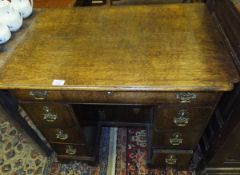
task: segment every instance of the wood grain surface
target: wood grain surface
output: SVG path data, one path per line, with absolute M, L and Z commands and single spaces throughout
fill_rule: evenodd
M 170 5 L 129 6 L 115 7 L 91 7 L 71 9 L 46 9 L 37 13 L 27 35 L 11 55 L 10 61 L 0 73 L 0 89 L 23 89 L 98 90 L 116 90 L 167 91 L 216 91 L 231 90 L 234 83 L 240 81 L 231 57 L 225 47 L 224 41 L 213 20 L 209 14 L 204 4 L 176 4 Z M 61 86 L 52 86 L 53 79 L 65 80 L 65 84 Z
M 3 44 L 0 45 L 0 70 L 9 60 L 9 56 L 10 58 L 12 54 L 15 50 L 15 49 L 22 40 L 24 40 L 25 36 L 26 36 L 28 31 L 30 27 L 29 27 L 32 23 L 34 21 L 35 15 L 33 15 L 27 19 L 25 19 L 23 24 L 19 31 L 11 33 L 11 37 L 9 41 L 7 43 Z

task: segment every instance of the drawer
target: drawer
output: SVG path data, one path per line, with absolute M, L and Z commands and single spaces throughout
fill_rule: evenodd
M 99 121 L 105 123 L 109 122 L 124 123 L 150 123 L 152 120 L 153 110 L 151 106 L 139 105 L 107 105 L 77 104 L 73 104 L 72 107 L 77 119 L 79 119 L 81 124 L 86 122 L 89 123 L 94 123 L 94 121 Z
M 50 143 L 50 144 L 54 150 L 57 154 L 57 156 L 61 158 L 61 159 L 72 158 L 85 161 L 95 161 L 97 157 L 98 147 L 92 148 L 94 147 L 84 145 L 66 144 L 62 144 Z
M 41 127 L 71 127 L 75 125 L 75 123 L 72 117 L 71 111 L 70 107 L 67 105 L 56 103 L 46 103 L 48 102 L 42 103 L 22 103 L 21 105 L 35 124 Z
M 86 144 L 87 137 L 85 137 L 85 134 L 88 134 L 83 132 L 87 132 L 83 130 L 85 129 L 73 128 L 39 128 L 39 129 L 49 142 L 64 143 L 71 143 L 82 144 Z
M 210 117 L 211 117 L 213 110 L 213 108 L 209 107 L 210 108 L 204 107 L 206 108 L 197 108 L 183 107 L 179 106 L 181 107 L 167 107 L 169 108 L 161 107 L 157 107 L 154 119 L 154 126 L 155 130 L 163 131 L 172 130 L 182 130 L 195 131 L 199 131 L 205 129 L 206 126 Z
M 219 99 L 222 93 L 200 92 L 156 92 L 134 91 L 65 91 L 67 90 L 61 91 L 53 91 L 23 90 L 16 90 L 11 93 L 19 99 L 19 100 L 28 101 L 36 100 L 40 101 L 44 101 L 48 100 L 53 101 L 61 101 L 73 103 L 116 103 L 137 104 L 186 104 L 209 105 L 214 105 Z
M 189 130 L 189 131 L 182 132 L 178 131 L 166 132 L 159 132 L 153 131 L 152 138 L 152 147 L 155 148 L 160 148 L 179 149 L 195 149 L 200 139 L 202 133 L 200 132 L 194 131 L 194 132 Z
M 54 101 L 62 101 L 63 99 L 63 97 L 61 91 L 54 91 L 36 90 L 13 90 L 11 91 L 10 91 L 12 95 L 16 97 L 18 100 L 25 101 L 49 101 L 47 100 Z
M 191 150 L 167 150 L 153 149 L 153 153 L 152 158 L 150 164 L 156 167 L 161 167 L 172 166 L 178 169 L 179 170 L 186 170 L 189 168 L 191 161 L 193 153 Z
M 99 126 L 83 126 L 85 127 L 77 128 L 79 127 L 71 128 L 67 128 L 61 129 L 63 128 L 39 128 L 39 129 L 47 139 L 49 142 L 64 143 L 73 143 L 85 145 L 94 145 L 99 142 L 101 129 Z

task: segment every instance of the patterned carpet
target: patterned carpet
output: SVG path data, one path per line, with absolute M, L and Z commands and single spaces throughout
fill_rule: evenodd
M 34 143 L 24 132 L 22 129 L 17 127 L 14 122 L 10 121 L 5 113 L 0 109 L 0 174 L 3 175 L 40 175 L 45 174 L 44 170 L 48 159 Z
M 100 162 L 99 166 L 93 167 L 83 163 L 79 162 L 72 162 L 68 164 L 63 164 L 53 161 L 49 165 L 47 169 L 47 174 L 56 175 L 170 175 L 174 174 L 183 175 L 191 175 L 191 172 L 173 172 L 173 170 L 168 170 L 166 171 L 158 169 L 148 169 L 146 165 L 147 144 L 146 143 L 146 130 L 138 128 L 127 129 L 125 128 L 103 128 L 103 133 L 101 137 L 101 147 L 99 155 L 100 157 Z
M 240 13 L 240 0 L 231 0 L 235 6 L 239 11 Z
M 47 159 L 37 146 L 28 137 L 7 121 L 1 120 L 0 129 L 0 162 L 1 174 L 6 175 L 48 175 L 106 175 L 156 175 L 175 174 L 170 170 L 166 172 L 158 169 L 147 169 L 146 164 L 146 130 L 142 129 L 110 128 L 103 128 L 100 145 L 101 149 L 99 154 L 100 158 L 99 165 L 94 167 L 81 162 L 72 162 L 68 164 L 62 164 L 57 161 L 54 156 Z M 191 175 L 191 173 L 185 172 L 178 172 L 178 175 Z
M 191 172 L 173 172 L 173 170 L 148 169 L 146 165 L 147 148 L 146 139 L 146 130 L 139 128 L 102 128 L 102 132 L 100 144 L 99 159 L 99 165 L 94 167 L 81 162 L 73 162 L 66 164 L 62 164 L 57 161 L 54 154 L 52 157 L 48 158 L 43 154 L 39 148 L 16 123 L 10 120 L 6 114 L 0 108 L 0 174 L 3 175 L 77 175 L 171 175 L 175 174 L 182 175 L 191 175 Z M 20 112 L 29 124 L 34 128 L 34 126 L 24 112 L 20 108 Z

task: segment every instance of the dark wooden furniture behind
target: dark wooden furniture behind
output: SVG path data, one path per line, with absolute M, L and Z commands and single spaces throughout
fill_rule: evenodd
M 101 126 L 140 126 L 148 128 L 148 161 L 150 166 L 174 166 L 180 169 L 189 169 L 193 153 L 197 147 L 200 138 L 223 92 L 230 91 L 239 80 L 232 58 L 227 49 L 222 35 L 212 17 L 204 4 L 174 4 L 172 5 L 127 6 L 106 8 L 47 9 L 36 12 L 35 16 L 26 36 L 10 56 L 10 60 L 0 73 L 0 89 L 9 91 L 26 111 L 38 128 L 47 139 L 60 159 L 77 159 L 94 162 L 97 158 L 100 130 Z
M 77 2 L 77 0 L 35 0 L 34 3 L 34 7 L 37 8 L 71 8 L 75 6 Z M 83 3 L 82 1 L 78 0 L 79 5 Z
M 195 157 L 203 157 L 198 167 L 198 174 L 207 175 L 207 174 L 212 175 L 224 174 L 228 175 L 233 174 L 240 174 L 240 141 L 239 137 L 240 127 L 240 84 L 238 83 L 232 92 L 225 92 L 222 97 L 214 112 L 213 116 L 208 125 L 202 137 L 197 151 Z M 221 29 L 225 36 L 229 45 L 229 49 L 234 59 L 235 63 L 240 71 L 240 36 L 240 13 L 236 10 L 231 1 L 225 0 L 219 0 L 211 1 L 211 0 L 207 2 L 212 13 L 219 25 L 220 30 Z
M 203 159 L 200 162 L 198 169 L 198 174 L 240 174 L 240 144 L 239 140 L 240 122 L 239 116 L 240 114 L 240 85 L 237 85 L 232 93 L 225 93 L 221 99 L 221 100 L 215 111 L 213 116 L 208 125 L 201 139 L 199 147 L 203 155 Z
M 188 3 L 198 3 L 205 2 L 205 0 L 83 0 L 83 3 L 77 3 L 77 5 L 81 6 L 83 4 L 85 6 L 100 6 L 105 5 L 110 6 L 114 5 L 112 6 L 132 5 L 150 5 L 165 4 Z M 78 0 L 77 2 L 81 2 L 82 1 Z

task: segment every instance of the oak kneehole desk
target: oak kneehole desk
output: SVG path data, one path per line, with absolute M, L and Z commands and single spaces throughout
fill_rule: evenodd
M 188 169 L 193 153 L 217 103 L 224 91 L 230 91 L 239 78 L 231 57 L 227 50 L 223 37 L 213 19 L 203 4 L 178 4 L 176 5 L 161 5 L 109 7 L 100 8 L 96 7 L 69 9 L 48 9 L 36 11 L 25 37 L 18 45 L 11 55 L 9 60 L 0 73 L 0 88 L 11 92 L 30 117 L 61 159 L 76 159 L 88 161 L 96 161 L 97 157 L 101 126 L 145 126 L 148 130 L 148 163 L 157 166 L 174 165 L 181 169 Z M 58 84 L 53 80 L 63 80 Z

